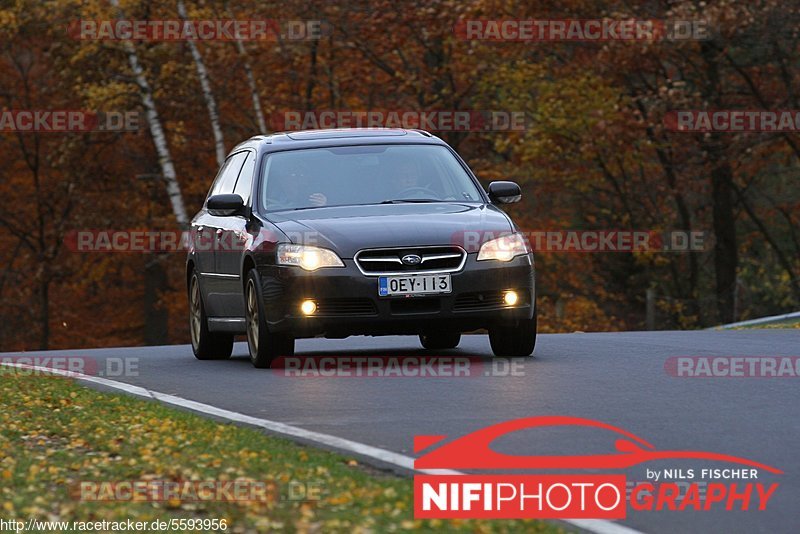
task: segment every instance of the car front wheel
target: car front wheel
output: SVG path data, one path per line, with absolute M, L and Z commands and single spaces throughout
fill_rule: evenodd
M 201 360 L 228 359 L 232 353 L 234 336 L 231 334 L 209 331 L 207 317 L 203 303 L 197 274 L 193 271 L 189 285 L 189 314 L 191 341 L 193 352 L 196 358 Z
M 251 270 L 248 274 L 245 289 L 246 318 L 247 338 L 251 361 L 256 368 L 269 368 L 273 360 L 280 356 L 291 356 L 294 352 L 294 338 L 281 334 L 270 333 L 266 321 L 266 313 L 260 279 L 257 271 Z
M 495 356 L 502 357 L 522 357 L 529 356 L 533 353 L 535 346 L 537 334 L 537 319 L 536 310 L 534 310 L 534 316 L 530 319 L 518 320 L 511 324 L 505 325 L 500 325 L 489 329 L 489 338 L 491 347 Z

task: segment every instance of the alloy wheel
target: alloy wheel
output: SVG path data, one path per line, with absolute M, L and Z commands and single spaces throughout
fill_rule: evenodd
M 196 276 L 192 278 L 190 293 L 190 326 L 191 340 L 194 347 L 196 348 L 200 345 L 201 317 L 201 304 L 199 290 L 199 285 Z
M 248 340 L 251 349 L 251 353 L 258 353 L 259 324 L 257 294 L 255 286 L 252 280 L 249 280 L 247 287 L 247 332 Z

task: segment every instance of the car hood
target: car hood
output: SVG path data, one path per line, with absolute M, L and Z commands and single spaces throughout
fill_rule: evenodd
M 483 242 L 489 236 L 496 236 L 514 230 L 508 216 L 491 204 L 441 203 L 324 207 L 297 211 L 275 212 L 267 214 L 267 218 L 289 237 L 292 242 L 314 245 L 332 249 L 343 258 L 351 258 L 358 250 L 370 248 L 457 244 L 471 252 L 476 251 L 475 243 Z

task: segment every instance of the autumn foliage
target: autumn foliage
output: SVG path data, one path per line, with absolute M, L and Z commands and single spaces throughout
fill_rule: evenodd
M 800 234 L 798 230 L 800 134 L 789 132 L 678 132 L 665 125 L 664 116 L 676 110 L 800 110 L 798 48 L 800 8 L 790 2 L 722 2 L 656 1 L 635 9 L 629 2 L 444 0 L 305 2 L 56 0 L 47 2 L 10 2 L 0 10 L 0 104 L 3 110 L 90 110 L 138 113 L 139 127 L 131 131 L 27 132 L 0 130 L 0 192 L 0 350 L 183 343 L 188 339 L 183 253 L 76 253 L 64 245 L 71 231 L 90 229 L 180 229 L 179 197 L 189 217 L 199 208 L 218 167 L 217 143 L 226 149 L 272 125 L 269 118 L 288 110 L 496 110 L 526 113 L 525 131 L 449 131 L 437 133 L 463 155 L 482 180 L 511 179 L 523 185 L 524 200 L 508 210 L 519 224 L 530 230 L 631 230 L 705 232 L 705 250 L 694 252 L 539 253 L 536 258 L 540 331 L 644 329 L 647 289 L 655 296 L 656 328 L 694 328 L 798 309 L 800 302 Z M 461 19 L 675 19 L 708 21 L 710 38 L 684 41 L 518 42 L 467 40 L 453 31 Z M 77 20 L 177 20 L 183 6 L 184 18 L 202 20 L 324 21 L 325 32 L 313 39 L 178 41 L 76 39 L 68 30 Z M 152 110 L 156 111 L 164 138 L 152 129 Z M 166 157 L 175 169 L 171 183 Z M 215 130 L 211 107 L 219 118 Z

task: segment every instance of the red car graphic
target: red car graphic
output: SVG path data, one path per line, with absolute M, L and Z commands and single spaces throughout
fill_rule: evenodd
M 433 450 L 416 459 L 414 465 L 415 469 L 473 469 L 486 470 L 509 469 L 572 469 L 576 468 L 591 469 L 620 469 L 655 460 L 674 459 L 696 459 L 729 462 L 762 469 L 777 474 L 784 474 L 780 469 L 740 457 L 704 451 L 659 451 L 650 443 L 623 429 L 594 420 L 568 416 L 539 416 L 512 420 L 487 427 L 466 435 Z M 500 453 L 491 449 L 490 444 L 496 439 L 508 433 L 524 429 L 548 426 L 566 426 L 593 427 L 613 431 L 624 437 L 616 440 L 615 445 L 617 452 L 609 454 L 566 456 L 549 455 L 545 456 L 519 456 Z M 445 439 L 445 435 L 415 436 L 414 445 L 415 452 L 420 452 Z

